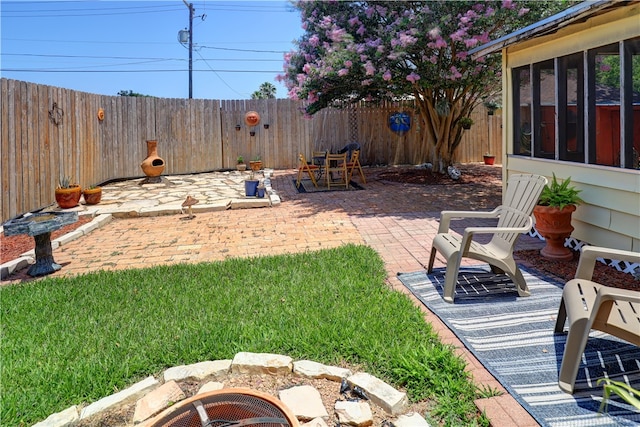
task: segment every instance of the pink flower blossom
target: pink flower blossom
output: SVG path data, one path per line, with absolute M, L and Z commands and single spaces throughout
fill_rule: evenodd
M 484 32 L 479 36 L 477 37 L 480 44 L 481 43 L 487 43 L 490 41 L 490 37 L 488 32 Z
M 443 48 L 447 46 L 447 42 L 442 38 L 441 37 L 437 39 L 434 44 L 434 48 L 439 49 L 439 48 Z
M 367 80 L 363 80 L 361 83 L 362 86 L 368 86 L 372 84 L 372 79 L 365 79 Z
M 353 27 L 354 26 L 361 24 L 361 23 L 358 17 L 356 16 L 357 17 L 350 18 L 348 21 L 349 25 Z
M 334 28 L 327 34 L 330 39 L 335 42 L 339 42 L 343 40 L 343 39 L 346 34 L 346 30 L 345 30 L 341 28 Z
M 527 14 L 530 10 L 529 8 L 521 8 L 518 13 L 518 16 L 521 17 Z
M 351 68 L 353 64 L 351 60 L 349 60 L 345 61 L 345 64 L 344 64 L 346 68 Z
M 381 6 L 376 6 L 376 9 L 378 13 L 382 16 L 385 16 L 387 13 L 387 9 L 385 7 Z
M 414 72 L 411 72 L 406 78 L 409 82 L 414 83 L 419 80 L 420 80 L 420 76 Z
M 311 69 L 311 65 L 309 63 L 305 63 L 302 69 L 306 74 L 309 74 L 309 72 Z
M 440 28 L 438 27 L 436 27 L 434 28 L 428 32 L 430 38 L 435 40 L 436 39 L 440 37 Z
M 369 61 L 367 61 L 364 66 L 366 71 L 366 75 L 369 76 L 371 76 L 375 74 L 375 68 L 371 62 Z
M 463 52 L 459 52 L 456 54 L 456 58 L 461 60 L 465 60 L 468 56 L 468 52 L 464 51 Z
M 514 5 L 513 0 L 503 0 L 502 5 L 503 8 L 507 9 L 511 9 L 515 8 L 515 3 Z
M 317 34 L 313 34 L 309 39 L 309 44 L 314 47 L 317 47 L 319 44 L 320 40 Z
M 374 12 L 374 8 L 372 7 L 368 7 L 366 11 L 365 11 L 367 18 L 371 18 Z
M 475 38 L 465 39 L 465 44 L 467 48 L 471 48 L 477 45 L 479 41 Z
M 451 79 L 453 80 L 458 79 L 462 77 L 462 75 L 455 66 L 452 66 L 450 69 L 451 75 Z
M 363 26 L 365 25 L 361 25 L 356 32 L 357 34 L 361 36 L 365 34 L 366 30 L 367 29 Z
M 462 41 L 464 36 L 468 35 L 466 34 L 468 33 L 464 30 L 462 29 L 459 29 L 451 35 L 451 39 L 455 41 Z
M 392 78 L 391 72 L 388 69 L 383 75 L 383 80 L 388 81 L 390 81 Z
M 343 68 L 338 71 L 338 76 L 344 76 L 348 74 L 349 72 L 349 70 L 345 68 Z
M 288 91 L 288 97 L 293 100 L 299 100 L 298 91 L 299 89 L 296 87 Z
M 412 36 L 408 34 L 400 34 L 399 38 L 399 42 L 402 47 L 406 47 L 409 45 L 415 44 L 417 42 L 417 38 Z

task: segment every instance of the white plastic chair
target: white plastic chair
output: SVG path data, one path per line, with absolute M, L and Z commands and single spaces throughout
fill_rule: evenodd
M 531 295 L 526 282 L 513 257 L 513 248 L 519 235 L 530 231 L 534 223 L 531 214 L 547 181 L 544 176 L 527 174 L 514 174 L 509 177 L 503 203 L 491 212 L 473 211 L 442 211 L 438 232 L 433 242 L 428 268 L 428 273 L 432 272 L 435 258 L 438 251 L 446 258 L 447 262 L 443 297 L 446 302 L 453 303 L 458 273 L 462 258 L 470 258 L 480 260 L 490 264 L 492 271 L 506 274 L 515 282 L 519 296 Z M 450 232 L 450 221 L 455 218 L 499 218 L 496 227 L 467 227 L 462 236 Z M 493 234 L 492 240 L 484 245 L 473 240 L 474 234 Z

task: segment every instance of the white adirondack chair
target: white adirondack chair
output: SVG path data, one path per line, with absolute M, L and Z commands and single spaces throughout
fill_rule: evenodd
M 531 214 L 547 181 L 544 176 L 527 174 L 514 174 L 509 177 L 503 204 L 489 212 L 475 211 L 442 211 L 437 236 L 434 238 L 427 272 L 432 273 L 435 258 L 438 251 L 446 258 L 447 262 L 443 297 L 445 301 L 453 303 L 458 273 L 462 258 L 466 257 L 483 261 L 489 263 L 493 272 L 505 273 L 515 282 L 519 296 L 529 296 L 530 292 L 522 274 L 513 259 L 513 248 L 519 235 L 527 232 L 532 228 L 534 221 Z M 450 232 L 450 221 L 455 218 L 498 218 L 497 226 L 493 227 L 467 227 L 462 235 Z M 484 245 L 472 239 L 477 234 L 493 234 L 492 240 Z
M 591 330 L 598 330 L 640 346 L 640 291 L 628 289 L 619 289 L 591 281 L 597 258 L 611 259 L 633 263 L 640 263 L 640 253 L 593 246 L 583 246 L 575 278 L 565 284 L 554 330 L 556 334 L 563 332 L 566 322 L 568 326 L 568 333 L 559 373 L 559 388 L 568 393 L 573 393 L 581 361 Z

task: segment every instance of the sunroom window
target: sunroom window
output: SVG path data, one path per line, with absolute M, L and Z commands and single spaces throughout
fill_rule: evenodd
M 609 166 L 639 169 L 640 149 L 640 37 L 621 42 L 512 69 L 513 95 L 513 130 L 513 154 Z
M 555 122 L 556 114 L 556 90 L 555 67 L 553 59 L 545 62 L 533 64 L 533 77 L 532 81 L 533 93 L 533 134 L 534 156 L 544 158 L 554 158 L 555 154 L 556 126 Z

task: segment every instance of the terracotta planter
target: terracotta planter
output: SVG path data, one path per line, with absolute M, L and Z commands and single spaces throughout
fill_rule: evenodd
M 262 169 L 262 161 L 258 160 L 259 161 L 250 161 L 250 169 L 254 171 L 258 171 Z
M 485 155 L 483 156 L 485 165 L 494 165 L 495 160 L 495 156 L 491 155 Z
M 536 205 L 533 212 L 536 219 L 535 227 L 541 236 L 545 238 L 546 245 L 540 252 L 543 257 L 552 260 L 569 260 L 573 258 L 573 252 L 564 246 L 566 238 L 570 237 L 571 233 L 574 229 L 571 223 L 572 214 L 576 209 L 576 205 L 570 205 L 566 206 L 561 210 L 555 207 Z
M 83 191 L 83 196 L 86 204 L 89 205 L 94 205 L 99 203 L 101 199 L 102 193 L 102 189 L 99 187 L 96 187 L 92 188 L 88 188 Z
M 82 188 L 78 185 L 70 185 L 70 188 L 57 188 L 55 191 L 55 195 L 56 201 L 59 207 L 63 209 L 73 208 L 78 205 L 80 198 L 82 194 Z
M 164 169 L 165 163 L 163 159 L 158 156 L 157 151 L 157 140 L 146 140 L 147 148 L 147 156 L 141 164 L 140 166 L 147 177 L 156 177 L 160 176 Z

